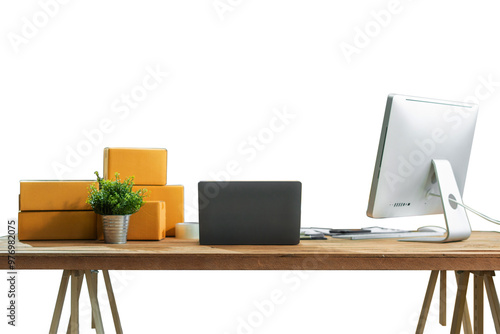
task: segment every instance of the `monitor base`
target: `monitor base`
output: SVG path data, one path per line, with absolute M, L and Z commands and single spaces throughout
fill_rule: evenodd
M 434 238 L 433 237 L 419 238 L 403 239 L 399 241 L 426 242 L 450 242 L 466 240 L 471 236 L 471 228 L 465 209 L 450 200 L 450 198 L 462 204 L 462 200 L 451 165 L 448 160 L 442 160 L 436 159 L 431 162 L 436 176 L 435 179 L 439 188 L 447 230 L 446 236 Z

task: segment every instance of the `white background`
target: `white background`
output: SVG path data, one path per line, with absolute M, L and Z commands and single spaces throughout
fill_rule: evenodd
M 481 106 L 464 198 L 471 205 L 499 218 L 498 192 L 500 83 L 498 35 L 500 24 L 495 1 L 400 1 L 389 16 L 380 14 L 394 8 L 389 1 L 271 1 L 256 0 L 186 1 L 73 1 L 61 5 L 45 0 L 4 2 L 0 6 L 0 108 L 3 121 L 0 135 L 2 183 L 0 216 L 3 221 L 17 216 L 20 179 L 94 179 L 93 171 L 102 171 L 103 147 L 167 147 L 169 154 L 167 183 L 185 185 L 186 220 L 196 220 L 196 183 L 225 171 L 228 161 L 238 161 L 240 168 L 230 176 L 232 180 L 300 180 L 303 184 L 302 226 L 353 227 L 377 225 L 410 228 L 431 224 L 444 224 L 442 216 L 374 221 L 364 216 L 387 94 L 396 93 L 461 101 L 477 97 Z M 414 332 L 429 272 L 176 272 L 112 272 L 125 333 L 390 333 L 405 334 Z M 24 271 L 19 274 L 19 326 L 15 329 L 6 325 L 5 311 L 0 311 L 0 331 L 10 333 L 46 333 L 49 327 L 61 271 Z M 150 68 L 169 73 L 128 112 L 116 112 L 123 94 L 137 93 Z M 269 299 L 275 289 L 282 293 L 284 301 L 264 316 L 255 304 Z M 268 132 L 276 111 L 287 110 L 293 117 L 277 131 Z M 427 333 L 447 333 L 449 329 L 438 326 L 435 304 L 428 320 Z M 111 315 L 103 294 L 101 298 L 106 331 L 113 332 Z M 495 226 L 471 216 L 472 228 L 478 230 L 499 230 Z M 250 136 L 262 137 L 255 155 L 240 150 L 251 147 Z M 5 278 L 0 278 L 0 305 L 7 304 Z M 95 132 L 103 121 L 111 122 L 111 130 L 100 135 Z M 348 44 L 358 49 L 347 58 L 340 46 Z M 82 333 L 91 333 L 88 317 L 82 315 Z M 61 324 L 61 333 L 69 318 L 67 306 Z M 450 278 L 450 318 L 454 288 Z M 493 332 L 492 321 L 487 316 L 487 332 Z M 255 327 L 241 325 L 253 320 L 259 320 Z M 69 167 L 58 174 L 53 165 Z M 80 149 L 80 161 L 69 153 Z M 362 38 L 359 31 L 368 29 L 370 36 Z M 88 301 L 81 313 L 89 314 Z M 94 144 L 84 134 L 92 132 Z

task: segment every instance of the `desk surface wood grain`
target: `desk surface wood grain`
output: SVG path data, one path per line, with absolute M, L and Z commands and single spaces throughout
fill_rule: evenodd
M 425 243 L 399 242 L 393 239 L 363 240 L 341 240 L 337 239 L 301 241 L 300 245 L 288 246 L 200 246 L 197 241 L 180 240 L 173 238 L 168 238 L 161 241 L 129 241 L 123 245 L 106 244 L 102 241 L 16 241 L 15 269 L 81 269 L 136 270 L 370 270 L 500 270 L 500 232 L 473 232 L 472 237 L 465 241 L 452 243 Z M 4 237 L 0 239 L 0 269 L 8 269 L 7 239 Z

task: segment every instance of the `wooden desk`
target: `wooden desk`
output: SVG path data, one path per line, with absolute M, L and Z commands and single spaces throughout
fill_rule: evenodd
M 482 271 L 500 270 L 500 233 L 492 232 L 474 232 L 468 241 L 452 243 L 417 243 L 399 242 L 393 239 L 375 240 L 303 240 L 299 245 L 291 246 L 200 246 L 198 242 L 178 240 L 174 238 L 168 238 L 161 241 L 130 241 L 123 245 L 106 244 L 102 241 L 25 241 L 16 245 L 16 269 L 66 269 L 149 270 L 286 270 L 292 269 L 317 270 L 453 270 Z M 0 269 L 7 269 L 6 239 L 0 239 Z
M 130 241 L 123 245 L 113 245 L 98 241 L 29 241 L 16 243 L 16 270 L 29 269 L 65 269 L 62 281 L 52 327 L 57 328 L 58 323 L 57 314 L 62 308 L 62 303 L 69 278 L 72 277 L 72 332 L 77 332 L 78 299 L 84 275 L 86 277 L 90 295 L 96 295 L 96 280 L 91 269 L 103 269 L 107 289 L 109 281 L 108 270 L 432 270 L 417 333 L 422 333 L 439 272 L 444 277 L 447 270 L 457 271 L 459 285 L 451 333 L 459 333 L 463 316 L 468 319 L 465 297 L 469 273 L 473 273 L 481 285 L 477 289 L 478 303 L 483 300 L 479 292 L 485 284 L 498 334 L 500 331 L 500 307 L 491 277 L 495 270 L 500 270 L 500 233 L 492 232 L 473 232 L 471 238 L 466 241 L 453 243 L 421 243 L 399 242 L 393 239 L 375 240 L 342 240 L 337 239 L 301 241 L 300 245 L 290 246 L 202 246 L 197 242 L 180 240 L 170 238 L 156 242 Z M 0 269 L 8 269 L 6 239 L 0 238 Z M 94 317 L 100 319 L 96 299 L 92 304 Z M 479 318 L 482 314 L 482 308 L 479 304 L 474 307 L 480 311 L 477 316 L 478 326 L 482 326 Z M 110 302 L 114 305 L 114 297 L 110 287 Z M 441 279 L 441 285 L 445 284 L 446 280 Z

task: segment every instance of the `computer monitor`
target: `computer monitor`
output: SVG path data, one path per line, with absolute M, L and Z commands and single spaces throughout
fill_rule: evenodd
M 444 213 L 447 230 L 445 237 L 412 238 L 407 241 L 420 241 L 441 242 L 465 240 L 470 236 L 471 230 L 467 215 L 464 208 L 455 203 L 462 203 L 462 199 L 477 116 L 478 106 L 472 103 L 457 102 L 393 94 L 388 96 L 374 171 L 367 213 L 369 217 L 376 218 L 399 217 Z

